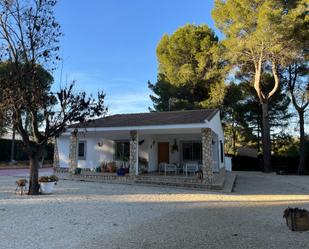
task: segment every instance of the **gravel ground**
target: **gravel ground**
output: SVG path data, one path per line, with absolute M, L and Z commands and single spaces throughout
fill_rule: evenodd
M 283 210 L 287 207 L 301 207 L 309 209 L 309 176 L 278 176 L 273 174 L 253 173 L 243 173 L 238 174 L 235 192 L 228 194 L 160 187 L 108 184 L 90 182 L 68 181 L 59 181 L 55 194 L 47 196 L 17 196 L 13 194 L 16 177 L 10 176 L 0 176 L 0 248 L 47 249 L 60 248 L 73 249 L 102 248 L 114 249 L 133 248 L 219 248 L 294 248 L 309 248 L 309 232 L 298 233 L 288 230 L 282 217 Z

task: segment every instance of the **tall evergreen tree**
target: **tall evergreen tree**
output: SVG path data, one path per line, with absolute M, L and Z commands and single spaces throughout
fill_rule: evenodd
M 235 153 L 238 146 L 254 147 L 260 151 L 260 141 L 262 130 L 262 109 L 258 98 L 255 94 L 250 82 L 245 80 L 241 81 L 238 77 L 238 84 L 232 83 L 228 84 L 226 88 L 226 94 L 221 108 L 222 112 L 222 119 L 224 123 L 225 136 L 229 138 L 227 144 L 229 153 Z M 272 135 L 272 140 L 275 140 L 278 134 L 288 126 L 291 115 L 289 108 L 290 100 L 280 87 L 274 96 L 269 106 L 270 127 Z M 262 74 L 263 82 L 274 81 L 270 74 Z M 266 83 L 265 86 L 268 87 L 272 85 L 270 82 L 270 84 Z
M 269 104 L 271 99 L 278 90 L 280 83 L 278 72 L 280 66 L 285 64 L 292 58 L 296 56 L 296 49 L 299 42 L 297 38 L 290 35 L 295 31 L 294 26 L 304 23 L 307 9 L 306 0 L 294 0 L 292 1 L 278 0 L 215 0 L 215 7 L 212 14 L 218 28 L 226 35 L 223 43 L 228 51 L 227 56 L 234 65 L 236 69 L 245 66 L 251 69 L 252 79 L 252 84 L 258 97 L 262 107 L 263 139 L 263 155 L 264 171 L 267 172 L 271 171 L 271 146 L 269 116 Z M 275 84 L 267 91 L 262 88 L 262 75 L 265 67 L 270 67 Z
M 224 91 L 220 88 L 225 87 L 223 83 L 226 67 L 226 63 L 220 55 L 222 48 L 217 37 L 214 33 L 208 26 L 204 25 L 197 26 L 193 25 L 185 25 L 171 35 L 164 35 L 158 45 L 157 50 L 157 55 L 159 66 L 159 70 L 158 79 L 156 83 L 149 82 L 149 87 L 155 94 L 150 96 L 154 103 L 153 109 L 158 111 L 167 110 L 204 108 L 210 105 L 209 98 L 211 94 L 217 94 L 222 101 Z
M 308 169 L 305 168 L 306 164 L 305 159 L 306 161 L 305 145 L 306 141 L 305 128 L 305 118 L 307 109 L 309 105 L 309 69 L 308 62 L 304 60 L 295 60 L 294 63 L 290 64 L 283 73 L 285 76 L 285 82 L 291 98 L 293 107 L 294 107 L 298 115 L 299 121 L 299 157 L 298 174 L 302 174 L 307 173 Z

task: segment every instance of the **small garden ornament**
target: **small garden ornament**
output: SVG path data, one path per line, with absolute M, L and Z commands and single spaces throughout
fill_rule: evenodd
M 26 186 L 28 181 L 25 179 L 20 179 L 16 181 L 16 185 L 15 194 L 18 192 L 19 189 L 20 191 L 21 197 L 26 189 Z

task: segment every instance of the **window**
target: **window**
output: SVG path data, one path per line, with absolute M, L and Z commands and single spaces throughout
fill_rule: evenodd
M 130 150 L 130 146 L 129 141 L 116 141 L 115 150 L 115 160 L 128 161 L 129 159 Z
M 220 139 L 220 150 L 221 154 L 220 152 L 221 158 L 221 163 L 225 162 L 224 161 L 224 152 L 223 147 L 223 143 Z
M 87 159 L 86 158 L 86 141 L 79 141 L 78 146 L 78 159 L 83 160 Z
M 182 149 L 183 161 L 202 161 L 202 143 L 200 142 L 184 142 L 182 145 Z

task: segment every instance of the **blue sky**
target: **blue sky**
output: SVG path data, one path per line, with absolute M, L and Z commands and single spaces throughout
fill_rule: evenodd
M 84 90 L 90 93 L 94 93 L 98 90 L 104 90 L 107 96 L 106 103 L 109 107 L 109 114 L 148 111 L 148 107 L 152 105 L 149 96 L 150 92 L 147 86 L 147 80 L 154 82 L 157 76 L 156 46 L 164 33 L 172 33 L 180 27 L 188 23 L 206 24 L 214 29 L 214 24 L 210 14 L 214 4 L 212 0 L 159 0 L 153 1 L 131 0 L 93 0 L 89 1 L 79 0 L 70 1 L 66 0 L 60 0 L 56 9 L 56 16 L 61 25 L 64 36 L 61 40 L 61 54 L 63 59 L 62 81 L 60 76 L 61 64 L 55 74 L 55 87 L 59 87 L 60 81 L 62 85 L 75 79 L 77 90 Z

